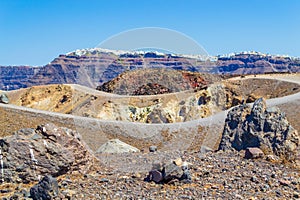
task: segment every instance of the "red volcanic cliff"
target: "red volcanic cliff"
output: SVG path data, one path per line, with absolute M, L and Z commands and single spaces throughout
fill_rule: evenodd
M 0 66 L 0 87 L 2 90 L 9 89 L 15 89 L 37 85 L 41 85 L 59 83 L 74 83 L 83 85 L 94 88 L 116 77 L 120 74 L 129 70 L 151 68 L 164 68 L 189 71 L 194 72 L 205 72 L 219 74 L 257 74 L 275 72 L 300 72 L 300 60 L 298 59 L 285 56 L 275 56 L 252 52 L 246 53 L 234 54 L 227 56 L 210 57 L 206 59 L 200 59 L 194 56 L 185 56 L 148 52 L 143 53 L 139 52 L 126 52 L 120 53 L 117 51 L 109 51 L 101 49 L 91 49 L 89 50 L 78 50 L 65 55 L 61 55 L 50 63 L 41 67 L 36 67 L 20 66 L 12 67 Z

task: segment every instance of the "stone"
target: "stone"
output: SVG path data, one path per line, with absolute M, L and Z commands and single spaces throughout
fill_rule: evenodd
M 202 145 L 200 149 L 200 153 L 203 154 L 205 154 L 209 152 L 212 152 L 214 150 L 212 148 Z
M 0 193 L 8 193 L 12 191 L 8 189 L 7 189 L 2 189 L 1 188 Z
M 77 194 L 76 193 L 76 191 L 68 189 L 65 190 L 61 192 L 64 196 L 64 197 L 68 199 L 72 199 L 73 195 Z
M 280 178 L 279 183 L 284 186 L 288 186 L 292 183 L 290 181 L 282 179 L 281 180 Z
M 270 162 L 278 162 L 279 160 L 278 156 L 273 155 L 269 154 L 270 155 L 266 155 L 266 160 Z
M 181 166 L 182 164 L 183 163 L 181 158 L 178 158 L 173 161 L 175 165 L 176 164 L 177 166 Z
M 72 183 L 72 181 L 68 179 L 64 179 L 66 180 L 61 181 L 61 186 L 64 187 L 68 187 L 68 185 Z
M 120 139 L 113 139 L 108 141 L 100 147 L 98 149 L 96 152 L 99 153 L 127 153 L 140 152 L 140 150 L 119 140 Z
M 276 197 L 280 197 L 282 195 L 280 191 L 279 190 L 275 190 Z
M 0 94 L 0 103 L 7 104 L 9 104 L 9 100 L 6 94 L 5 93 L 1 93 L 3 94 Z
M 150 152 L 156 152 L 157 150 L 157 146 L 150 146 L 149 149 Z
M 163 170 L 162 171 L 163 178 L 165 181 L 169 181 L 173 179 L 180 179 L 183 174 L 183 173 L 182 169 L 173 162 L 171 163 L 170 163 L 164 166 Z
M 106 183 L 110 181 L 106 178 L 102 178 L 98 181 L 101 183 Z
M 31 186 L 30 193 L 30 197 L 34 200 L 50 200 L 57 196 L 59 191 L 58 190 L 58 183 L 56 179 L 51 176 L 45 176 L 40 182 L 32 187 Z
M 153 170 L 149 172 L 150 181 L 153 181 L 157 183 L 161 182 L 163 179 L 162 173 L 160 171 L 156 170 Z
M 258 183 L 258 180 L 256 176 L 252 176 L 250 180 L 253 182 Z
M 181 166 L 182 166 L 183 173 L 181 177 L 180 176 L 180 180 L 182 180 L 187 183 L 191 183 L 192 181 L 192 177 L 190 172 L 188 168 L 188 164 L 187 162 L 183 162 Z
M 141 178 L 142 177 L 140 173 L 137 172 L 133 174 L 132 178 Z
M 185 183 L 190 183 L 192 179 L 192 177 L 188 167 L 189 162 L 183 162 L 181 158 L 177 158 L 177 159 L 162 166 L 162 168 L 160 164 L 156 164 L 153 169 L 153 170 L 150 171 L 148 176 L 145 180 L 153 181 L 157 183 L 170 183 L 178 181 L 181 181 Z
M 264 155 L 263 151 L 261 149 L 253 147 L 248 147 L 245 152 L 245 156 L 243 156 L 247 159 L 249 159 L 262 158 Z
M 292 127 L 287 120 L 285 114 L 281 112 L 279 108 L 269 108 L 267 109 L 265 101 L 262 97 L 256 100 L 251 108 L 247 105 L 242 105 L 235 107 L 228 112 L 224 127 L 221 141 L 219 146 L 219 150 L 227 151 L 238 150 L 236 151 L 245 150 L 249 147 L 257 147 L 267 154 L 273 154 L 284 160 L 293 161 L 295 160 L 298 154 L 297 152 L 300 145 L 300 136 L 297 130 Z
M 22 188 L 21 193 L 23 196 L 24 197 L 30 197 L 30 192 L 26 191 L 28 190 L 23 189 Z
M 293 197 L 297 199 L 300 198 L 300 194 L 298 192 L 294 192 L 293 195 Z
M 38 181 L 40 177 L 47 175 L 55 176 L 59 176 L 73 170 L 83 173 L 89 170 L 94 162 L 95 158 L 93 154 L 86 145 L 86 144 L 79 139 L 80 137 L 78 133 L 69 129 L 58 127 L 53 124 L 44 124 L 46 125 L 41 125 L 36 129 L 26 129 L 18 131 L 13 135 L 0 139 L 0 147 L 3 158 L 4 169 L 3 172 L 4 176 L 3 178 L 5 182 L 29 183 L 34 181 Z

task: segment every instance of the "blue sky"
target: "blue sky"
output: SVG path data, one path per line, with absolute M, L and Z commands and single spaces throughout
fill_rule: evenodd
M 204 47 L 210 55 L 214 55 L 251 50 L 274 54 L 288 54 L 294 56 L 300 56 L 300 0 L 238 0 L 227 1 L 223 0 L 144 0 L 106 0 L 81 0 L 0 0 L 0 65 L 44 65 L 51 61 L 60 54 L 63 54 L 76 49 L 95 47 L 101 42 L 111 36 L 130 29 L 146 27 L 159 27 L 171 29 L 181 32 L 191 37 Z

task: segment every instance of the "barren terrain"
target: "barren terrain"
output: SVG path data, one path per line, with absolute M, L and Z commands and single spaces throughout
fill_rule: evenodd
M 42 123 L 52 123 L 77 130 L 81 134 L 83 139 L 93 151 L 110 139 L 117 138 L 141 150 L 141 153 L 114 155 L 96 154 L 101 163 L 93 172 L 84 175 L 72 174 L 58 178 L 60 186 L 64 192 L 61 197 L 65 198 L 69 195 L 77 199 L 87 198 L 92 199 L 109 198 L 113 199 L 126 198 L 157 198 L 174 199 L 174 196 L 181 198 L 230 198 L 239 199 L 250 198 L 283 199 L 298 198 L 300 188 L 299 171 L 290 166 L 279 163 L 271 163 L 262 159 L 249 161 L 242 158 L 243 151 L 235 154 L 221 153 L 199 154 L 199 150 L 203 145 L 216 150 L 220 141 L 226 116 L 228 110 L 220 110 L 206 117 L 183 122 L 152 124 L 137 122 L 132 123 L 125 120 L 117 120 L 101 119 L 65 114 L 73 112 L 75 105 L 88 105 L 96 99 L 112 100 L 121 103 L 132 101 L 145 104 L 154 98 L 159 98 L 167 101 L 170 97 L 182 99 L 180 95 L 194 95 L 200 91 L 193 92 L 189 91 L 180 93 L 138 97 L 127 97 L 102 92 L 76 85 L 49 85 L 9 92 L 8 95 L 14 104 L 0 104 L 1 136 L 6 136 L 21 128 L 34 127 Z M 236 77 L 223 84 L 231 86 L 230 91 L 234 91 L 237 97 L 249 97 L 249 94 L 255 93 L 255 98 L 261 95 L 266 95 L 268 106 L 277 106 L 285 112 L 292 126 L 299 130 L 299 114 L 297 110 L 299 106 L 300 95 L 298 88 L 300 81 L 300 74 L 289 75 L 276 75 Z M 145 182 L 143 181 L 154 162 L 163 162 L 180 157 L 192 164 L 191 169 L 193 176 L 193 182 L 189 184 L 177 182 L 165 185 Z M 3 191 L 12 191 L 11 193 L 5 192 L 3 196 L 15 193 L 12 184 L 1 187 Z M 157 153 L 149 153 L 148 147 L 155 144 L 158 148 Z M 64 97 L 67 93 L 76 101 Z M 31 185 L 23 185 L 25 189 Z M 276 93 L 271 93 L 273 88 Z M 250 80 L 254 80 L 252 85 Z M 48 91 L 51 95 L 47 96 Z
M 8 94 L 13 104 L 22 105 L 20 98 L 26 96 L 30 103 L 27 104 L 28 107 L 33 107 L 33 109 L 11 105 L 7 105 L 1 104 L 2 131 L 1 135 L 8 135 L 21 128 L 28 127 L 34 127 L 40 123 L 49 122 L 54 122 L 58 124 L 77 129 L 90 146 L 94 150 L 109 138 L 119 137 L 129 143 L 142 149 L 146 149 L 149 144 L 161 144 L 158 146 L 177 149 L 178 138 L 184 138 L 187 142 L 187 146 L 182 146 L 183 149 L 192 146 L 199 147 L 202 143 L 215 149 L 219 141 L 227 111 L 215 110 L 210 115 L 205 118 L 194 119 L 189 121 L 164 124 L 147 124 L 135 122 L 135 123 L 126 122 L 126 120 L 117 120 L 109 118 L 95 119 L 89 117 L 69 115 L 46 111 L 36 110 L 41 109 L 59 112 L 71 107 L 76 111 L 75 105 L 80 105 L 87 110 L 98 111 L 97 104 L 91 105 L 90 102 L 96 101 L 105 102 L 112 101 L 119 105 L 125 105 L 129 102 L 144 106 L 158 99 L 162 102 L 174 99 L 178 101 L 197 93 L 184 92 L 152 96 L 135 97 L 121 96 L 102 92 L 76 85 L 51 85 L 49 86 L 39 86 L 29 89 L 23 89 L 20 91 L 13 91 Z M 292 88 L 298 88 L 296 83 L 300 82 L 300 74 L 288 75 L 283 75 L 266 76 L 254 77 L 263 79 L 263 83 L 267 83 L 270 85 L 261 85 L 261 87 L 274 97 L 280 97 L 267 100 L 267 104 L 271 106 L 279 106 L 286 114 L 295 128 L 299 127 L 298 119 L 300 117 L 298 112 L 296 112 L 300 96 L 299 92 L 294 94 L 282 97 L 283 94 L 289 94 L 299 91 Z M 61 103 L 61 100 L 66 92 L 70 94 L 77 100 L 71 100 Z M 294 83 L 282 93 L 280 93 L 287 84 L 287 82 L 272 82 L 272 80 L 292 81 Z M 245 78 L 235 78 L 229 81 L 241 83 L 239 79 L 244 80 L 249 80 L 253 78 L 253 75 Z M 275 88 L 273 84 L 277 85 L 278 93 L 268 92 L 267 87 Z M 173 135 L 173 142 L 170 138 L 162 140 L 166 135 Z M 33 101 L 31 96 L 43 99 L 40 101 Z M 245 84 L 241 86 L 249 89 L 250 85 Z M 239 92 L 243 91 L 248 94 L 248 90 L 241 90 L 236 87 Z M 51 95 L 45 95 L 46 91 L 50 91 Z M 191 142 L 193 137 L 197 137 L 196 141 Z M 43 104 L 38 102 L 48 102 L 48 104 Z M 34 95 L 36 91 L 40 95 Z M 97 100 L 90 100 L 96 97 Z M 252 87 L 254 91 L 256 87 Z

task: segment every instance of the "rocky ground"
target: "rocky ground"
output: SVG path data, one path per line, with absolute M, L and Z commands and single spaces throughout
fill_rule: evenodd
M 221 152 L 217 153 L 210 153 L 203 155 L 197 153 L 189 154 L 183 154 L 183 159 L 191 163 L 190 170 L 193 176 L 192 182 L 187 184 L 177 181 L 166 184 L 156 184 L 153 182 L 146 182 L 143 180 L 147 175 L 147 173 L 141 173 L 133 171 L 132 173 L 119 173 L 101 172 L 91 175 L 82 176 L 78 179 L 71 182 L 63 189 L 66 190 L 76 191 L 74 195 L 75 199 L 144 199 L 217 199 L 291 199 L 296 199 L 300 197 L 300 172 L 287 166 L 268 162 L 263 159 L 253 160 L 246 160 L 238 153 L 228 153 Z
M 54 199 L 296 199 L 300 198 L 300 171 L 284 164 L 268 162 L 263 158 L 253 160 L 243 159 L 243 152 L 233 152 L 229 153 L 222 152 L 202 154 L 197 152 L 193 153 L 182 153 L 182 159 L 192 164 L 189 166 L 192 176 L 192 183 L 185 183 L 175 180 L 169 183 L 161 184 L 157 184 L 153 182 L 148 182 L 144 180 L 149 173 L 136 171 L 133 165 L 132 172 L 115 171 L 102 166 L 89 173 L 83 174 L 76 173 L 76 172 L 64 175 L 58 178 L 59 195 Z M 29 185 L 14 186 L 16 188 L 6 188 L 1 184 L 1 196 L 14 196 L 21 199 L 29 193 Z M 139 153 L 128 155 L 122 155 L 129 160 L 139 155 Z M 159 157 L 161 154 L 157 152 L 155 156 Z M 171 157 L 173 153 L 169 153 Z

